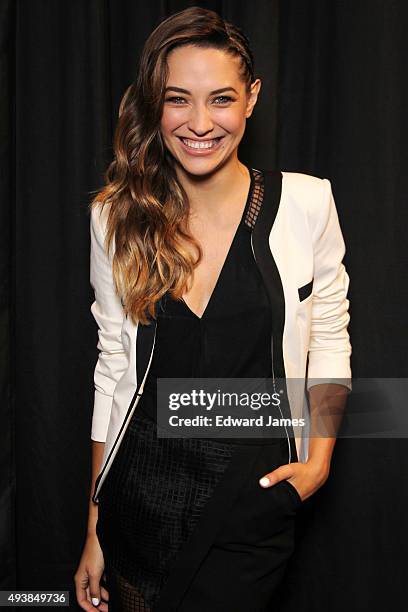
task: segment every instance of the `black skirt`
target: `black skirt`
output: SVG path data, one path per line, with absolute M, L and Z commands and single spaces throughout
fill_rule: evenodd
M 270 378 L 272 370 L 271 355 L 272 312 L 268 296 L 252 253 L 249 229 L 245 222 L 255 198 L 259 207 L 259 182 L 262 174 L 251 169 L 251 185 L 244 211 L 208 305 L 201 317 L 192 311 L 186 302 L 175 300 L 168 294 L 158 315 L 154 354 L 143 392 L 99 495 L 97 533 L 104 555 L 110 601 L 109 612 L 167 612 L 173 610 L 188 612 L 242 612 L 263 610 L 268 604 L 293 549 L 294 516 L 302 502 L 296 490 L 287 480 L 265 490 L 259 484 L 260 477 L 289 461 L 289 442 L 293 461 L 297 461 L 295 443 L 284 436 L 267 439 L 228 440 L 203 438 L 165 438 L 157 436 L 156 405 L 157 394 L 156 383 L 158 377 Z
M 263 610 L 268 604 L 281 579 L 294 545 L 294 517 L 302 502 L 294 487 L 285 480 L 266 490 L 259 486 L 259 478 L 288 461 L 288 440 L 276 438 L 262 444 L 250 439 L 244 444 L 223 443 L 219 440 L 157 438 L 155 421 L 140 411 L 130 423 L 121 446 L 101 491 L 97 532 L 104 554 L 110 600 L 110 612 L 128 612 L 180 610 L 184 612 L 214 611 L 233 612 Z

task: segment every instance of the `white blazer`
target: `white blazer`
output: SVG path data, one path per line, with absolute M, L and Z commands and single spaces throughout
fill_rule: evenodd
M 345 248 L 330 181 L 302 173 L 265 171 L 264 201 L 253 233 L 253 252 L 268 289 L 273 308 L 273 341 L 271 347 L 276 376 L 285 377 L 288 403 L 292 417 L 308 417 L 307 391 L 298 384 L 299 379 L 304 380 L 307 388 L 318 382 L 338 382 L 351 389 L 350 340 L 347 328 L 349 322 L 348 275 L 342 262 Z M 100 208 L 93 208 L 91 215 L 90 281 L 95 293 L 91 311 L 98 326 L 98 346 L 99 354 L 94 373 L 95 390 L 91 434 L 91 440 L 105 442 L 102 464 L 93 493 L 93 500 L 97 503 L 99 492 L 113 461 L 132 415 L 141 395 L 153 354 L 155 334 L 155 326 L 134 325 L 124 314 L 120 297 L 116 294 L 112 279 L 111 260 L 104 248 L 107 207 L 100 212 Z M 300 435 L 294 435 L 299 460 L 307 461 L 309 440 L 304 428 Z M 291 385 L 291 379 L 298 381 Z

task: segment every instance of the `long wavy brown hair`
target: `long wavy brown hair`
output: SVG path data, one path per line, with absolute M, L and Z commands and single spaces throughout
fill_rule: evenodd
M 168 76 L 167 54 L 175 48 L 185 45 L 220 49 L 234 57 L 239 57 L 239 76 L 245 84 L 247 95 L 254 80 L 253 57 L 248 39 L 240 28 L 222 19 L 216 12 L 198 7 L 191 7 L 172 15 L 160 23 L 147 39 L 140 57 L 137 78 L 127 89 L 120 103 L 118 120 L 113 141 L 114 157 L 104 176 L 104 184 L 90 203 L 90 208 L 109 206 L 106 221 L 105 248 L 109 255 L 113 250 L 112 271 L 116 291 L 121 298 L 125 313 L 136 323 L 149 324 L 149 316 L 154 317 L 156 303 L 167 290 L 176 299 L 181 299 L 193 270 L 202 258 L 202 249 L 187 229 L 189 209 L 188 197 L 178 179 L 169 153 L 163 142 L 160 130 L 165 88 Z M 197 252 L 196 258 L 182 245 L 189 242 Z

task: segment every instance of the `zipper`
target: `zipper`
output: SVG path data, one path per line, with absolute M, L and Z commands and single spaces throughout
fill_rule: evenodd
M 274 344 L 273 333 L 271 333 L 271 347 L 272 369 L 272 373 L 273 389 L 274 393 L 277 393 L 276 389 L 276 385 L 274 367 L 274 352 L 273 348 Z M 291 463 L 292 454 L 291 451 L 290 441 L 287 429 L 285 423 L 284 426 L 288 444 L 288 463 Z M 250 239 L 253 256 L 256 263 L 258 265 L 254 250 L 253 243 L 253 232 L 251 231 L 250 235 Z M 278 408 L 283 422 L 284 424 L 284 417 L 279 402 Z
M 108 457 L 102 469 L 95 482 L 95 491 L 92 500 L 94 503 L 98 503 L 98 495 L 102 485 L 101 480 L 111 459 L 112 459 L 112 464 L 114 458 L 112 455 L 122 432 L 124 434 L 128 425 L 138 398 L 143 394 L 144 384 L 148 374 L 152 360 L 156 337 L 157 327 L 157 323 L 156 321 L 152 348 L 148 364 L 141 384 L 138 391 L 137 389 L 131 401 L 120 429 L 115 440 Z

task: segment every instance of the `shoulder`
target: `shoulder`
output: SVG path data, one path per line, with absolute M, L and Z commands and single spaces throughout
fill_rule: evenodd
M 92 206 L 90 212 L 90 224 L 91 242 L 92 256 L 104 256 L 108 255 L 106 248 L 107 225 L 109 213 L 109 203 L 103 203 L 100 201 L 96 201 Z M 115 248 L 115 236 L 113 236 L 111 249 L 108 256 L 111 258 Z
M 309 190 L 314 191 L 320 188 L 322 181 L 326 180 L 314 175 L 306 174 L 308 173 L 293 172 L 281 170 L 282 177 L 286 188 L 294 193 L 305 190 Z
M 95 201 L 92 206 L 90 212 L 90 221 L 92 230 L 99 235 L 104 236 L 106 232 L 108 212 L 108 206 L 103 204 L 101 201 Z
M 330 214 L 330 210 L 334 205 L 331 182 L 326 178 L 321 178 L 317 176 L 304 173 L 281 171 L 282 177 L 282 190 L 281 201 L 300 214 L 306 215 L 312 227 L 320 224 L 324 225 Z
M 304 173 L 281 171 L 282 177 L 282 194 L 312 209 L 320 206 L 328 191 L 331 191 L 331 184 L 328 178 L 321 178 L 317 176 Z
M 95 201 L 92 206 L 90 212 L 90 218 L 91 234 L 92 238 L 97 240 L 101 245 L 105 245 L 106 236 L 108 227 L 108 220 L 110 208 L 109 202 Z M 115 240 L 114 235 L 112 240 L 114 245 Z

